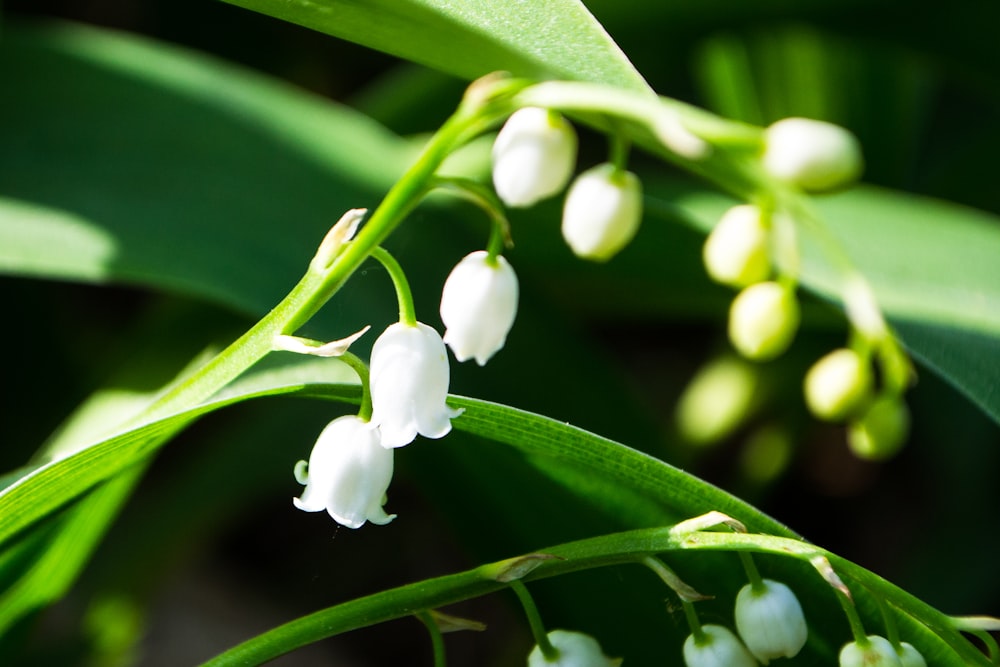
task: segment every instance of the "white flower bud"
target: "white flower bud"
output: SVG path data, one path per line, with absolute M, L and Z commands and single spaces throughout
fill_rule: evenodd
M 756 667 L 756 661 L 736 636 L 729 630 L 722 626 L 712 624 L 701 626 L 705 636 L 703 641 L 697 642 L 694 634 L 688 636 L 683 647 L 683 654 L 686 667 Z
M 349 528 L 358 528 L 368 521 L 381 525 L 389 523 L 397 515 L 387 515 L 382 508 L 383 500 L 392 477 L 394 451 L 381 446 L 378 429 L 353 414 L 335 419 L 322 431 L 311 453 L 306 474 L 301 474 L 303 461 L 296 468 L 296 476 L 306 487 L 300 498 L 293 498 L 295 507 L 308 512 L 326 510 L 335 521 Z
M 370 381 L 373 414 L 371 422 L 380 428 L 382 447 L 399 447 L 411 443 L 418 433 L 429 438 L 441 438 L 451 430 L 450 419 L 462 412 L 446 406 L 450 375 L 446 349 L 440 336 L 433 328 L 418 322 L 414 327 L 400 322 L 389 326 L 373 345 L 371 356 Z
M 799 309 L 793 290 L 776 282 L 761 282 L 746 288 L 737 295 L 730 307 L 728 331 L 730 340 L 737 351 L 750 360 L 763 361 L 775 358 L 785 351 L 792 342 L 799 324 Z
M 703 248 L 703 259 L 709 276 L 715 281 L 737 287 L 744 287 L 764 280 L 769 276 L 771 269 L 768 244 L 768 231 L 759 208 L 751 205 L 741 205 L 729 209 L 722 217 L 707 238 Z
M 897 453 L 904 443 L 909 433 L 909 412 L 903 400 L 896 396 L 883 396 L 876 399 L 860 419 L 850 424 L 848 430 L 848 443 L 852 451 L 861 458 L 872 460 L 884 460 L 890 458 Z
M 897 656 L 899 657 L 902 667 L 927 667 L 926 661 L 917 649 L 912 645 L 906 642 L 901 642 L 897 649 Z
M 528 656 L 527 667 L 616 667 L 621 661 L 609 658 L 603 654 L 601 647 L 595 639 L 583 633 L 560 630 L 555 630 L 548 633 L 548 638 L 551 643 L 559 652 L 559 656 L 554 660 L 550 661 L 546 659 L 540 648 L 536 646 Z
M 491 264 L 486 251 L 478 251 L 468 255 L 453 269 L 444 285 L 440 307 L 440 315 L 447 328 L 443 341 L 452 348 L 457 360 L 461 362 L 473 357 L 481 367 L 503 346 L 515 319 L 518 301 L 518 282 L 515 273 L 504 257 L 498 255 Z
M 738 632 L 749 651 L 765 666 L 774 658 L 793 657 L 799 653 L 807 639 L 808 631 L 802 608 L 797 598 L 787 585 L 765 578 L 764 589 L 758 592 L 749 584 L 743 587 L 737 595 L 735 609 L 735 621 Z
M 885 638 L 870 634 L 867 638 L 869 645 L 862 647 L 856 642 L 850 642 L 841 649 L 839 656 L 839 667 L 902 667 L 900 660 L 890 642 Z
M 770 174 L 779 179 L 811 191 L 827 190 L 850 183 L 858 178 L 862 170 L 863 162 L 860 145 L 852 133 L 834 124 L 803 118 L 786 118 L 771 125 L 765 132 L 765 151 L 763 157 L 763 165 Z
M 501 200 L 509 207 L 528 207 L 543 199 L 555 195 L 563 189 L 571 176 L 575 165 L 577 138 L 572 126 L 559 114 L 550 110 L 534 107 L 525 107 L 512 114 L 498 134 L 492 149 L 494 187 Z
M 873 385 L 872 373 L 867 361 L 851 349 L 841 348 L 828 353 L 813 365 L 806 374 L 804 382 L 804 391 L 807 405 L 813 414 L 818 418 L 831 421 L 840 421 L 856 413 L 870 398 Z
M 685 440 L 701 445 L 711 445 L 729 436 L 744 424 L 753 411 L 761 389 L 758 369 L 751 363 L 735 355 L 728 354 L 710 362 L 701 368 L 684 390 L 677 403 L 676 416 L 678 430 Z
M 635 174 L 606 163 L 587 170 L 576 179 L 568 192 L 563 211 L 562 228 L 563 237 L 577 256 L 597 261 L 606 261 L 627 245 L 636 234 L 642 217 L 642 190 L 640 181 Z

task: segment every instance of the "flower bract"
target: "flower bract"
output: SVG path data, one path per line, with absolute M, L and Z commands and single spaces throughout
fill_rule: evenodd
M 453 269 L 444 285 L 440 309 L 441 318 L 447 328 L 443 340 L 453 351 L 457 360 L 461 362 L 474 357 L 479 365 L 484 365 L 504 344 L 515 319 L 518 301 L 518 281 L 513 269 L 504 257 L 496 256 L 492 262 L 485 251 L 478 251 L 468 255 Z
M 807 641 L 808 631 L 802 608 L 797 598 L 790 588 L 781 582 L 765 579 L 762 588 L 756 591 L 750 583 L 743 587 L 737 595 L 735 607 L 735 621 L 738 632 L 749 651 L 761 662 L 766 665 L 772 659 L 782 657 L 795 657 Z
M 494 187 L 499 197 L 509 207 L 528 207 L 543 199 L 555 195 L 563 189 L 571 176 L 575 165 L 577 145 L 576 135 L 571 125 L 557 112 L 537 107 L 525 107 L 512 114 L 498 134 L 492 149 Z
M 616 254 L 630 242 L 637 232 L 642 217 L 642 187 L 637 175 L 605 163 L 587 170 L 574 181 L 567 195 L 563 211 L 562 228 L 563 237 L 577 256 L 598 261 L 606 261 Z
M 527 663 L 528 667 L 616 667 L 621 661 L 605 656 L 598 642 L 592 637 L 582 633 L 563 630 L 555 630 L 548 633 L 548 639 L 559 652 L 559 656 L 551 661 L 546 659 L 540 648 L 536 646 L 529 655 Z
M 702 626 L 703 637 L 699 640 L 694 634 L 688 636 L 683 647 L 683 654 L 686 667 L 755 667 L 757 662 L 737 637 L 726 627 L 718 625 L 709 624 Z
M 386 514 L 381 506 L 392 477 L 394 452 L 380 445 L 379 431 L 357 416 L 349 415 L 334 420 L 322 431 L 311 453 L 306 475 L 299 476 L 299 482 L 307 485 L 300 497 L 292 499 L 297 508 L 310 512 L 326 510 L 335 521 L 349 528 L 358 528 L 368 521 L 381 525 L 389 523 L 396 515 Z
M 414 326 L 400 322 L 389 326 L 372 346 L 370 375 L 372 406 L 372 424 L 381 429 L 381 443 L 383 447 L 399 447 L 411 443 L 418 434 L 431 438 L 441 438 L 451 430 L 451 419 L 462 411 L 449 408 L 446 403 L 450 378 L 450 372 L 446 349 L 441 337 L 433 328 L 418 322 Z

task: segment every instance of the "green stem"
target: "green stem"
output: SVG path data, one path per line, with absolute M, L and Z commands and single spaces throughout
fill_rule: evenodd
M 609 149 L 609 162 L 614 166 L 616 171 L 622 171 L 626 170 L 631 143 L 628 138 L 621 134 L 616 132 L 611 134 L 609 140 L 610 144 Z
M 707 636 L 703 629 L 699 618 L 692 602 L 682 600 L 682 605 L 688 625 L 694 638 L 695 644 L 702 645 L 706 642 Z
M 847 618 L 855 643 L 859 646 L 863 648 L 867 647 L 870 643 L 867 634 L 853 601 L 840 591 L 835 591 L 835 595 L 843 610 Z
M 749 580 L 752 592 L 756 594 L 761 594 L 767 589 L 751 555 L 746 552 L 737 552 Z
M 409 326 L 416 326 L 417 322 L 411 290 L 408 281 L 402 268 L 392 255 L 382 247 L 377 247 L 371 250 L 370 256 L 380 262 L 390 275 L 396 291 L 399 307 L 400 322 Z
M 550 642 L 540 615 L 532 597 L 523 583 L 519 580 L 515 580 L 509 583 L 511 588 L 519 598 L 536 642 L 547 662 L 554 662 L 559 659 L 560 651 Z
M 358 413 L 358 417 L 365 421 L 370 421 L 372 413 L 372 404 L 370 390 L 370 374 L 368 366 L 358 357 L 348 351 L 340 355 L 339 359 L 351 367 L 356 373 L 360 379 L 362 394 L 361 402 Z
M 174 386 L 130 423 L 148 422 L 165 417 L 197 404 L 214 394 L 270 352 L 274 338 L 280 334 L 292 334 L 311 318 L 346 282 L 368 257 L 396 228 L 427 192 L 438 168 L 455 147 L 475 134 L 485 129 L 508 111 L 509 99 L 502 103 L 491 98 L 488 90 L 477 90 L 475 95 L 467 95 L 458 109 L 431 138 L 415 162 L 393 186 L 353 241 L 344 248 L 326 269 L 311 267 L 300 281 L 278 305 L 247 332 L 192 375 Z
M 434 660 L 433 667 L 446 667 L 446 655 L 443 635 L 437 623 L 430 612 L 426 610 L 418 611 L 416 616 L 426 627 L 430 635 L 432 644 Z

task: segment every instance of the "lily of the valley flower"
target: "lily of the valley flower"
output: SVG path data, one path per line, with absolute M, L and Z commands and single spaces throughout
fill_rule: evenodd
M 441 318 L 447 328 L 443 339 L 452 349 L 457 360 L 461 362 L 474 357 L 480 366 L 484 365 L 504 344 L 515 319 L 518 301 L 518 282 L 515 273 L 504 257 L 498 255 L 491 262 L 486 251 L 478 251 L 468 255 L 453 269 L 444 285 L 440 309 Z
M 708 624 L 701 627 L 703 635 L 700 639 L 694 634 L 688 636 L 683 647 L 683 654 L 686 667 L 756 667 L 757 662 L 740 641 L 730 630 L 723 626 Z
M 640 181 L 635 174 L 606 163 L 585 171 L 573 183 L 567 195 L 563 211 L 562 230 L 564 238 L 575 254 L 581 257 L 598 261 L 606 261 L 616 254 L 630 242 L 637 232 L 642 217 L 642 190 Z
M 559 652 L 559 656 L 553 660 L 547 660 L 539 647 L 535 647 L 528 657 L 528 667 L 615 667 L 620 664 L 620 660 L 609 658 L 605 656 L 599 644 L 594 638 L 582 633 L 562 630 L 555 630 L 548 633 L 548 638 L 551 643 Z
M 777 357 L 789 347 L 797 331 L 800 317 L 798 305 L 793 289 L 777 282 L 770 281 L 753 284 L 740 292 L 731 304 L 728 327 L 729 337 L 734 347 L 746 358 L 757 361 L 765 361 Z
M 902 663 L 891 643 L 883 637 L 875 635 L 869 635 L 864 643 L 851 642 L 842 647 L 838 658 L 839 667 L 902 667 Z
M 307 470 L 303 470 L 305 462 L 301 460 L 296 467 L 296 479 L 307 486 L 301 496 L 292 500 L 297 508 L 310 512 L 326 510 L 335 521 L 349 528 L 358 528 L 368 521 L 381 525 L 389 523 L 397 516 L 386 514 L 381 506 L 393 474 L 393 450 L 381 446 L 379 431 L 357 416 L 349 415 L 334 420 L 322 431 L 311 453 Z
M 768 230 L 759 207 L 751 205 L 740 205 L 729 209 L 722 217 L 707 238 L 703 250 L 703 258 L 709 277 L 718 282 L 738 287 L 744 287 L 765 280 L 771 271 L 768 243 Z
M 577 145 L 576 135 L 571 125 L 558 112 L 536 107 L 525 107 L 512 114 L 498 134 L 492 150 L 494 187 L 501 200 L 510 207 L 528 207 L 543 199 L 555 195 L 565 187 L 574 169 Z
M 433 328 L 421 323 L 410 325 L 401 322 L 389 326 L 372 346 L 370 370 L 370 383 L 373 413 L 371 423 L 381 429 L 381 443 L 383 447 L 399 447 L 409 444 L 419 434 L 429 438 L 441 438 L 451 430 L 451 419 L 462 412 L 446 406 L 450 375 L 447 353 L 442 338 Z
M 927 663 L 920 652 L 912 645 L 906 642 L 901 642 L 896 648 L 896 652 L 903 667 L 927 667 Z
M 802 608 L 797 598 L 787 585 L 765 578 L 759 590 L 749 583 L 741 589 L 737 596 L 735 607 L 735 621 L 738 632 L 750 652 L 766 666 L 772 659 L 782 657 L 795 657 L 806 643 L 808 632 Z

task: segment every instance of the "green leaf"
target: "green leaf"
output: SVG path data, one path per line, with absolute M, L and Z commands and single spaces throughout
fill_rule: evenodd
M 283 2 L 275 0 L 226 0 L 235 4 L 367 46 L 471 80 L 496 71 L 505 71 L 517 76 L 540 79 L 560 78 L 605 83 L 639 91 L 647 89 L 645 82 L 619 48 L 581 2 L 574 0 L 377 0 L 361 3 L 339 0 Z

